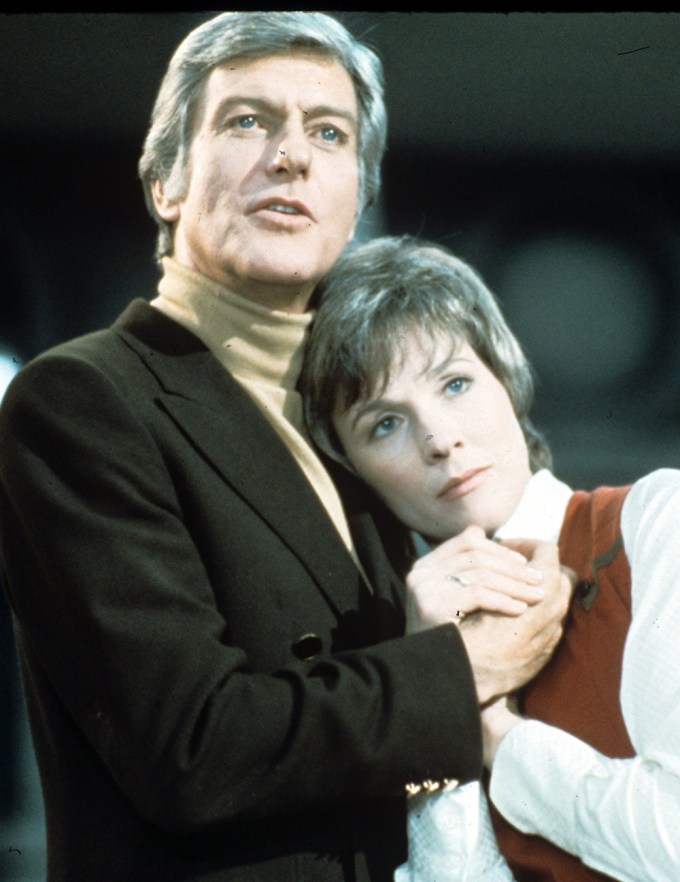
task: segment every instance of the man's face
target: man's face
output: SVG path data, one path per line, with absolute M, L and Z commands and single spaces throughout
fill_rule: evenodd
M 187 193 L 177 201 L 166 199 L 158 182 L 153 190 L 157 208 L 164 219 L 174 225 L 174 257 L 180 262 L 224 284 L 241 295 L 271 308 L 303 311 L 316 283 L 331 267 L 351 237 L 356 219 L 359 177 L 357 154 L 358 109 L 353 82 L 344 67 L 336 60 L 306 53 L 234 60 L 215 69 L 208 78 L 197 115 L 189 160 L 189 185 Z

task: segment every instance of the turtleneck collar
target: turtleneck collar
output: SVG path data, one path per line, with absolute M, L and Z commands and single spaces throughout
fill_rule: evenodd
M 289 314 L 283 311 L 271 310 L 237 295 L 221 284 L 179 263 L 172 258 L 164 257 L 163 262 L 164 274 L 158 286 L 159 296 L 151 303 L 195 333 L 234 376 L 242 380 L 292 390 L 296 385 L 302 365 L 305 347 L 313 313 Z

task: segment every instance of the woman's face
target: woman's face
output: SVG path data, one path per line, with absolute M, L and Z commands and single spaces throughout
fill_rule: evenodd
M 389 383 L 372 398 L 356 402 L 348 411 L 334 415 L 334 425 L 346 454 L 361 478 L 368 483 L 402 522 L 431 540 L 445 540 L 472 524 L 480 526 L 490 535 L 507 520 L 518 504 L 531 473 L 526 441 L 505 388 L 465 341 L 452 350 L 450 339 L 442 336 L 424 344 L 416 334 L 404 345 L 404 358 L 395 360 Z

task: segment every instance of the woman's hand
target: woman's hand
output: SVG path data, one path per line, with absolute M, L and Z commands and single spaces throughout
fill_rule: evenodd
M 407 577 L 407 634 L 447 622 L 460 623 L 464 617 L 482 610 L 516 617 L 544 597 L 543 574 L 530 564 L 526 556 L 518 551 L 487 538 L 483 530 L 475 526 L 471 526 L 457 536 L 440 544 L 437 548 L 417 561 Z
M 498 748 L 502 740 L 510 730 L 524 719 L 519 714 L 514 696 L 502 696 L 483 709 L 481 713 L 483 745 L 483 754 L 484 764 L 487 768 L 491 769 Z

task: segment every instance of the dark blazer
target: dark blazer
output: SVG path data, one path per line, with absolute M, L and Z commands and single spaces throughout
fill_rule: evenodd
M 381 548 L 369 503 L 355 486 L 347 500 L 359 548 L 376 590 L 367 592 L 347 551 L 296 462 L 247 395 L 196 337 L 139 299 L 112 328 L 60 345 L 23 368 L 7 391 L 0 414 L 0 535 L 4 579 L 13 614 L 46 809 L 50 882 L 152 882 L 156 880 L 390 880 L 395 864 L 404 858 L 403 792 L 406 782 L 437 777 L 475 778 L 480 773 L 480 739 L 476 698 L 469 666 L 455 626 L 400 638 L 399 584 Z

